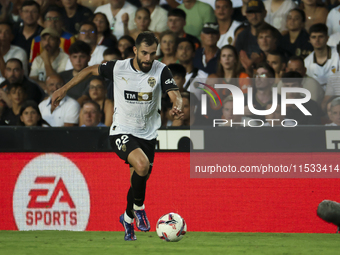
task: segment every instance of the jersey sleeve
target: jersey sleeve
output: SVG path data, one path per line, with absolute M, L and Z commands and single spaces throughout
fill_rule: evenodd
M 99 65 L 98 69 L 99 75 L 112 81 L 113 81 L 113 73 L 114 67 L 116 63 L 116 59 L 115 61 L 111 61 L 104 63 L 100 65 Z
M 170 70 L 168 67 L 164 67 L 164 68 L 161 74 L 161 82 L 162 92 L 164 93 L 173 90 L 179 90 L 178 86 L 177 86 Z

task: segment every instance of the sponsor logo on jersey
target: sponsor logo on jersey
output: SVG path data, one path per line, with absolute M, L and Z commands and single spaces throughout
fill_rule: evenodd
M 65 157 L 58 154 L 43 154 L 33 159 L 24 167 L 17 180 L 14 191 L 13 198 L 13 212 L 16 224 L 19 230 L 65 230 L 84 231 L 88 223 L 90 212 L 90 198 L 86 180 L 76 165 L 71 161 Z
M 153 88 L 156 84 L 156 79 L 154 77 L 150 77 L 148 80 L 148 84 Z
M 125 89 L 124 94 L 124 96 L 125 100 L 132 101 L 151 101 L 152 99 L 152 92 L 142 92 L 126 91 Z

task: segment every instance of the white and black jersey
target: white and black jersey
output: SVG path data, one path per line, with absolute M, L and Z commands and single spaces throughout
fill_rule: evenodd
M 179 90 L 170 71 L 166 65 L 156 60 L 153 62 L 152 67 L 149 72 L 145 73 L 137 70 L 133 67 L 133 59 L 105 62 L 99 66 L 99 74 L 106 78 L 114 81 L 114 106 L 113 123 L 110 129 L 110 135 L 123 134 L 131 134 L 137 137 L 149 140 L 153 139 L 157 137 L 157 130 L 161 125 L 161 119 L 160 115 L 161 105 L 161 97 L 162 93 L 172 90 Z

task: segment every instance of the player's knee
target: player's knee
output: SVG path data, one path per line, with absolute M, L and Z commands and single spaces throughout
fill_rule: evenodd
M 135 166 L 134 167 L 137 174 L 141 176 L 146 176 L 148 174 L 150 166 L 150 164 L 148 160 L 138 160 Z

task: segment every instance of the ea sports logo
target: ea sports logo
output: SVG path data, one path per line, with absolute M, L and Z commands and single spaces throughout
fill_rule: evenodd
M 82 231 L 86 229 L 90 214 L 90 199 L 89 192 L 86 181 L 82 174 L 76 165 L 67 158 L 57 154 L 44 154 L 33 159 L 24 167 L 17 180 L 15 187 L 13 198 L 13 211 L 16 224 L 19 230 L 67 230 Z

